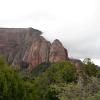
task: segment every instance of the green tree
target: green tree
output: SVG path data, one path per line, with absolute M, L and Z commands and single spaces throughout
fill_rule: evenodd
M 82 69 L 87 75 L 91 77 L 92 76 L 96 76 L 97 72 L 97 70 L 96 65 L 92 62 L 90 58 L 85 58 L 83 62 L 84 63 L 82 67 Z
M 32 93 L 29 91 L 32 91 L 32 86 L 31 82 L 25 81 L 24 81 L 18 72 L 14 70 L 9 66 L 5 62 L 1 57 L 0 60 L 0 100 L 34 100 L 30 98 L 32 98 Z
M 85 58 L 83 61 L 84 64 L 92 63 L 90 58 Z
M 57 92 L 53 91 L 51 93 L 50 88 L 50 86 L 53 84 L 68 83 L 75 82 L 76 80 L 76 71 L 75 66 L 68 61 L 62 61 L 64 62 L 59 62 L 51 64 L 51 66 L 43 73 L 34 80 L 34 92 L 33 90 L 34 94 L 34 100 L 41 100 L 39 99 L 44 100 L 60 100 L 56 97 L 55 93 Z

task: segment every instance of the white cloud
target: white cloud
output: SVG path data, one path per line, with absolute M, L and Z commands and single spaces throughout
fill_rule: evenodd
M 95 64 L 100 66 L 100 60 L 96 59 L 93 59 L 93 61 Z

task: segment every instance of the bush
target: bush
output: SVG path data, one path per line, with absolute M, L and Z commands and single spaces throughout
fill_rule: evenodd
M 89 77 L 94 76 L 96 77 L 97 73 L 96 65 L 91 63 L 87 63 L 89 64 L 84 64 L 83 67 L 83 69 L 82 69 Z
M 56 96 L 55 93 L 56 92 L 50 92 L 49 89 L 52 84 L 67 83 L 65 84 L 69 83 L 77 81 L 76 80 L 76 71 L 75 66 L 68 61 L 68 62 L 66 61 L 62 61 L 64 62 L 59 62 L 51 64 L 51 66 L 43 73 L 34 80 L 34 99 L 37 100 L 41 100 L 39 99 L 44 100 L 60 100 L 54 96 Z
M 0 100 L 34 100 L 29 98 L 33 97 L 31 96 L 33 95 L 29 92 L 32 91 L 32 84 L 30 82 L 26 81 L 24 81 L 18 72 L 14 70 L 9 66 L 8 66 L 2 58 L 0 58 Z

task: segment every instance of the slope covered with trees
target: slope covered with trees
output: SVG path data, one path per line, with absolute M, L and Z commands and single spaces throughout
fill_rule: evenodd
M 23 73 L 22 69 L 18 68 L 19 67 L 13 68 L 6 63 L 3 58 L 0 58 L 0 100 L 100 100 L 100 70 L 97 69 L 95 64 L 94 64 L 90 61 L 86 63 L 83 63 L 78 72 L 77 70 L 74 64 L 73 64 L 69 61 L 56 62 L 56 63 L 49 64 L 45 64 L 45 63 L 38 66 L 34 71 L 30 72 L 29 73 L 27 69 L 26 72 L 27 73 Z M 25 74 L 27 75 L 22 75 Z M 26 77 L 27 76 L 29 77 Z

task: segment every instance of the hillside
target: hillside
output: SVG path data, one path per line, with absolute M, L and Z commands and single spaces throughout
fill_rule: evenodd
M 52 42 L 54 43 L 51 43 L 42 36 L 41 37 L 42 32 L 38 30 L 31 28 L 0 28 L 0 100 L 100 100 L 100 68 L 92 62 L 90 58 L 85 58 L 83 62 L 81 60 L 68 57 L 68 52 L 66 48 L 64 48 L 63 44 L 57 39 Z
M 23 72 L 20 68 L 16 69 L 15 68 L 8 65 L 3 59 L 4 58 L 0 58 L 0 100 L 100 100 L 100 70 L 97 70 L 95 65 L 89 61 L 88 64 L 82 64 L 82 66 L 80 70 L 78 72 L 76 69 L 74 64 L 73 64 L 69 61 L 63 61 L 50 64 L 40 64 L 32 73 L 28 73 L 28 72 L 24 70 L 24 74 Z

